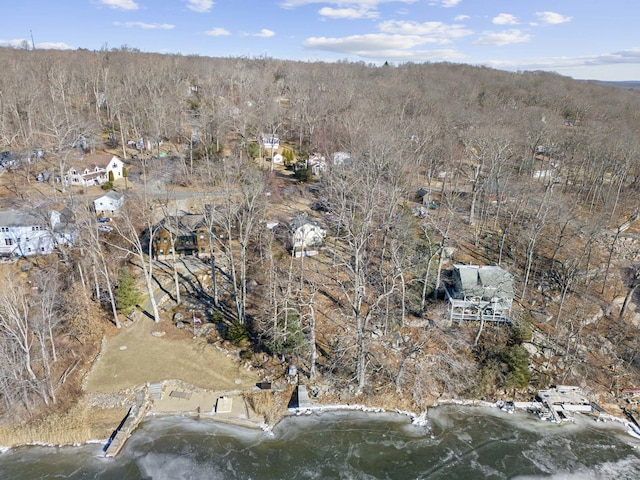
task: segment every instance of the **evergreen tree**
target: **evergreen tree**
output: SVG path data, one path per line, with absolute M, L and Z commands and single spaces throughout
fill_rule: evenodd
M 143 297 L 139 289 L 138 289 L 134 278 L 127 269 L 123 269 L 120 273 L 116 293 L 116 301 L 118 310 L 127 316 L 131 314 L 137 305 L 142 302 Z

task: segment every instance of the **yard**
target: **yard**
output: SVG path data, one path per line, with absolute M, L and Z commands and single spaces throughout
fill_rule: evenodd
M 255 374 L 242 367 L 239 361 L 232 353 L 226 354 L 207 342 L 203 337 L 193 338 L 192 332 L 187 329 L 178 330 L 171 321 L 167 319 L 157 324 L 145 317 L 141 317 L 129 326 L 123 328 L 105 342 L 102 352 L 86 379 L 85 386 L 86 393 L 101 393 L 116 392 L 147 383 L 153 383 L 168 379 L 176 379 L 199 387 L 213 390 L 246 389 L 256 384 L 261 379 Z

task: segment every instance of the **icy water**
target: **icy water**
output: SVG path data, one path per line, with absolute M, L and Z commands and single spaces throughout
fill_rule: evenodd
M 68 479 L 254 479 L 258 480 L 279 479 L 558 479 L 568 480 L 589 479 L 640 479 L 640 441 L 627 434 L 625 428 L 616 422 L 600 423 L 585 419 L 572 424 L 557 425 L 543 422 L 525 413 L 507 414 L 496 409 L 446 406 L 429 410 L 430 430 L 412 425 L 405 416 L 356 412 L 330 412 L 286 418 L 271 434 L 213 423 L 209 421 L 178 418 L 152 418 L 142 424 L 116 459 L 101 457 L 101 444 L 62 448 L 28 447 L 11 450 L 0 455 L 0 479 L 25 480 L 45 478 Z

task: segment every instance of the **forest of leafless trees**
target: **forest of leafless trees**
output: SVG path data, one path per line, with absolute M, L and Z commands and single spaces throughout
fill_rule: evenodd
M 213 243 L 211 303 L 231 325 L 244 327 L 256 352 L 293 356 L 310 381 L 328 382 L 347 394 L 394 394 L 420 406 L 442 396 L 478 397 L 556 383 L 575 383 L 599 393 L 640 385 L 637 296 L 640 274 L 640 233 L 637 222 L 640 206 L 640 91 L 582 82 L 544 72 L 513 73 L 455 64 L 411 64 L 379 67 L 355 63 L 306 63 L 264 58 L 213 58 L 142 53 L 128 48 L 96 51 L 41 51 L 2 48 L 0 52 L 0 140 L 3 150 L 22 153 L 44 150 L 47 164 L 61 175 L 78 150 L 111 149 L 124 159 L 130 172 L 163 169 L 156 154 L 147 161 L 134 158 L 126 143 L 143 138 L 152 146 L 171 145 L 172 183 L 204 191 L 233 190 L 203 214 L 220 234 Z M 152 201 L 145 190 L 133 192 L 116 230 L 107 242 L 95 232 L 95 221 L 75 192 L 60 188 L 55 199 L 74 211 L 80 240 L 43 267 L 37 262 L 14 278 L 6 277 L 0 295 L 0 402 L 3 411 L 18 407 L 31 413 L 41 404 L 56 404 L 56 392 L 74 371 L 77 355 L 96 338 L 96 329 L 120 324 L 114 293 L 121 270 L 134 267 L 150 292 L 155 264 L 149 261 Z M 499 265 L 514 274 L 516 295 L 511 326 L 450 325 L 446 320 L 445 269 L 454 262 Z M 291 185 L 299 196 L 322 206 L 327 237 L 321 256 L 293 259 L 276 232 L 263 227 L 276 207 L 291 201 Z M 352 162 L 310 178 L 310 187 L 258 167 L 254 160 L 257 141 L 263 133 L 274 134 L 303 161 L 316 152 L 330 160 L 334 152 L 349 152 Z M 27 193 L 43 166 L 25 162 L 2 175 L 4 208 L 36 208 L 46 200 Z M 438 207 L 415 216 L 417 189 L 426 190 Z M 103 319 L 89 326 L 79 321 L 80 311 L 103 311 Z M 161 315 L 153 304 L 155 321 Z

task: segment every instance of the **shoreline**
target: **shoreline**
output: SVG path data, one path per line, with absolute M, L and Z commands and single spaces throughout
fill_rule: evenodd
M 472 408 L 490 408 L 502 411 L 507 415 L 512 414 L 500 407 L 505 403 L 500 401 L 492 402 L 481 400 L 463 400 L 451 399 L 441 400 L 428 406 L 426 410 L 419 414 L 411 411 L 397 409 L 389 410 L 382 407 L 374 407 L 361 404 L 315 404 L 309 407 L 299 408 L 290 408 L 272 424 L 243 418 L 235 418 L 214 413 L 191 410 L 157 411 L 149 410 L 140 418 L 140 423 L 153 418 L 178 418 L 200 419 L 205 421 L 254 430 L 260 430 L 268 434 L 286 418 L 304 416 L 334 412 L 359 412 L 367 414 L 393 414 L 403 416 L 409 419 L 411 425 L 423 427 L 430 433 L 431 429 L 428 412 L 433 409 L 450 406 L 460 406 Z M 106 445 L 109 438 L 91 439 L 82 442 L 52 443 L 36 441 L 23 443 L 8 447 L 0 445 L 0 455 L 22 447 L 42 447 L 49 448 L 76 447 L 93 444 L 101 444 Z M 614 423 L 622 425 L 626 430 L 627 435 L 640 441 L 640 431 L 627 419 L 603 412 L 598 418 L 582 414 L 579 418 L 590 419 L 595 422 Z M 534 418 L 536 417 L 522 408 L 515 411 L 529 414 Z M 135 434 L 138 424 L 130 433 L 129 436 Z M 541 423 L 551 423 L 540 418 Z

